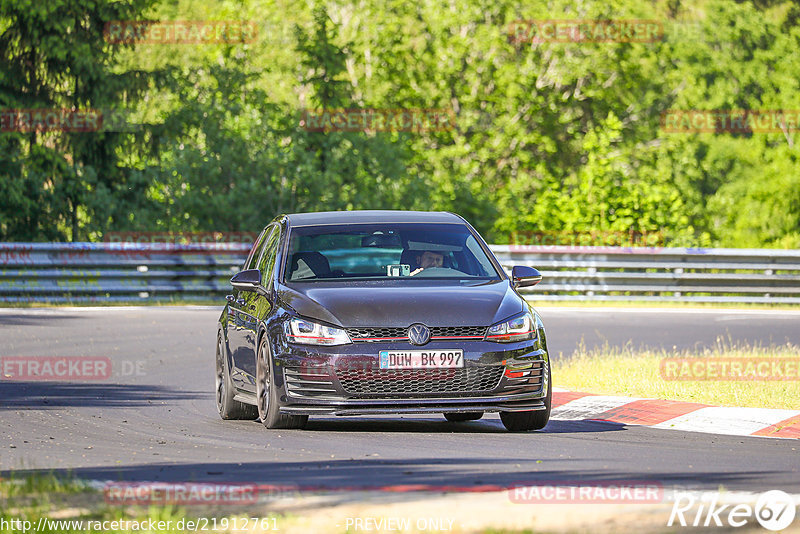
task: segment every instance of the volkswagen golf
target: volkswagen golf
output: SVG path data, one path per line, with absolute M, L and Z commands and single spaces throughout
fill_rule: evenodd
M 352 211 L 280 215 L 264 228 L 251 249 L 241 271 L 231 278 L 232 291 L 219 319 L 216 352 L 216 404 L 222 419 L 259 419 L 268 428 L 303 428 L 311 415 L 353 416 L 383 414 L 440 413 L 451 422 L 478 420 L 487 412 L 497 412 L 508 431 L 544 429 L 550 417 L 552 386 L 545 331 L 540 317 L 517 290 L 540 282 L 541 274 L 530 266 L 513 266 L 509 277 L 480 235 L 459 215 L 441 212 L 384 211 Z

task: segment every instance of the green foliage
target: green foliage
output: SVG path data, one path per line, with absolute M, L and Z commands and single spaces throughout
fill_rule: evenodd
M 109 230 L 255 231 L 277 213 L 331 209 L 439 209 L 459 212 L 493 242 L 508 242 L 521 233 L 553 232 L 557 235 L 656 232 L 674 246 L 800 247 L 800 175 L 797 163 L 797 129 L 774 133 L 666 133 L 660 126 L 661 113 L 673 109 L 799 109 L 800 9 L 790 1 L 731 2 L 724 0 L 573 2 L 554 0 L 545 4 L 512 0 L 337 1 L 320 4 L 274 0 L 165 1 L 53 0 L 45 3 L 0 0 L 0 108 L 125 108 L 130 128 L 94 133 L 0 133 L 0 240 L 98 239 Z M 101 38 L 105 21 L 142 19 L 256 21 L 260 36 L 252 43 L 111 45 Z M 521 19 L 649 19 L 663 22 L 664 39 L 653 42 L 510 42 L 509 25 Z M 346 108 L 435 109 L 452 112 L 453 126 L 444 130 L 379 132 L 309 131 L 303 124 L 303 111 Z
M 137 71 L 113 72 L 114 47 L 105 42 L 102 30 L 106 21 L 132 19 L 144 10 L 150 0 L 135 0 L 124 4 L 108 0 L 56 0 L 45 2 L 1 0 L 0 8 L 0 109 L 103 110 L 138 99 L 146 87 Z M 2 143 L 5 148 L 0 164 L 1 191 L 9 193 L 8 202 L 0 203 L 0 238 L 30 240 L 67 238 L 75 241 L 87 237 L 85 227 L 114 221 L 115 214 L 132 208 L 118 192 L 128 189 L 127 170 L 119 164 L 117 135 L 106 133 L 32 131 L 3 133 Z

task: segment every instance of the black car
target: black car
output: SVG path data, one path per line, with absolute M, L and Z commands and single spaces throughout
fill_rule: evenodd
M 542 276 L 531 267 L 514 267 L 510 279 L 479 234 L 461 216 L 444 212 L 354 211 L 282 215 L 273 220 L 259 235 L 241 271 L 230 280 L 235 289 L 219 319 L 216 358 L 216 402 L 222 419 L 260 419 L 267 428 L 303 428 L 310 415 L 351 415 L 440 413 L 453 422 L 479 419 L 486 412 L 498 412 L 507 430 L 520 431 L 544 428 L 549 419 L 552 389 L 545 331 L 540 317 L 517 292 L 517 288 L 537 284 Z

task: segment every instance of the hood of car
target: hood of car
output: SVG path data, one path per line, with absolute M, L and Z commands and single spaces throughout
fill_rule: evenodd
M 279 299 L 302 316 L 346 327 L 406 327 L 414 323 L 421 323 L 431 326 L 488 326 L 524 310 L 524 302 L 512 289 L 507 280 L 498 281 L 463 283 L 456 282 L 438 283 L 408 283 L 364 282 L 356 284 L 347 282 L 335 283 L 298 283 L 279 288 Z

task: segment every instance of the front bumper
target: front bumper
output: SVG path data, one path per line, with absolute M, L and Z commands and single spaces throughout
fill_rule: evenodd
M 549 387 L 549 357 L 537 340 L 505 344 L 482 341 L 461 342 L 435 341 L 421 348 L 402 343 L 356 343 L 335 347 L 314 347 L 287 343 L 275 356 L 276 384 L 280 389 L 281 413 L 298 415 L 362 415 L 461 412 L 529 411 L 546 409 L 544 399 Z M 422 349 L 461 349 L 464 353 L 465 368 L 457 370 L 414 370 L 392 371 L 380 370 L 378 353 L 382 350 L 417 350 Z

